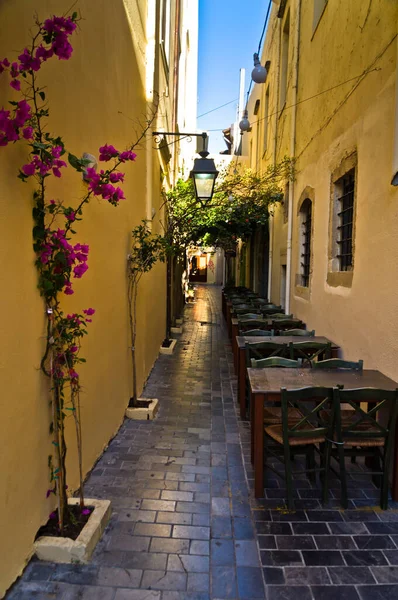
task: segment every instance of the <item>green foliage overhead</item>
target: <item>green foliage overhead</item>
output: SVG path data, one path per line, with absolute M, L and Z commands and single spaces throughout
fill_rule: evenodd
M 285 183 L 294 179 L 294 161 L 286 156 L 280 163 L 268 167 L 263 174 L 258 173 L 241 165 L 231 164 L 219 175 L 211 202 L 204 206 L 196 200 L 192 180 L 178 180 L 173 190 L 168 192 L 166 200 L 168 215 L 168 222 L 166 237 L 174 252 L 180 252 L 190 244 L 219 246 L 225 249 L 233 248 L 238 239 L 247 239 L 257 226 L 265 225 L 274 207 L 283 200 Z

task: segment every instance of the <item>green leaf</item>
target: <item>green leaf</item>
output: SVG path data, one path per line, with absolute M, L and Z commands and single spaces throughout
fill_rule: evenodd
M 44 92 L 42 90 L 41 92 L 40 90 L 39 95 L 42 100 L 43 101 L 44 101 L 46 97 Z
M 68 160 L 71 166 L 77 170 L 79 172 L 83 171 L 82 170 L 81 161 L 74 155 L 70 153 L 68 153 Z
M 74 22 L 77 19 L 78 15 L 78 13 L 77 12 L 73 12 L 71 18 Z

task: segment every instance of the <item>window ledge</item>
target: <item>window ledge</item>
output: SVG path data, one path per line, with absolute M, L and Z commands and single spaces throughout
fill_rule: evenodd
M 347 271 L 343 272 L 337 271 L 339 272 L 328 272 L 327 277 L 327 284 L 332 287 L 340 287 L 338 286 L 347 287 L 352 287 L 353 271 Z
M 309 301 L 310 299 L 310 288 L 299 285 L 295 285 L 295 295 L 300 298 Z

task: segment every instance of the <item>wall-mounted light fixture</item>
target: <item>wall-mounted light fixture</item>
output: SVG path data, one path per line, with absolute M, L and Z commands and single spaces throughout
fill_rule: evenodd
M 195 191 L 195 195 L 198 202 L 203 205 L 211 201 L 214 191 L 214 187 L 218 172 L 215 166 L 214 160 L 207 158 L 209 154 L 208 149 L 208 136 L 206 132 L 198 133 L 168 132 L 153 132 L 152 135 L 156 137 L 169 135 L 189 138 L 194 137 L 201 138 L 202 142 L 199 146 L 198 154 L 202 158 L 195 158 L 193 168 L 190 173 L 190 176 L 193 180 Z
M 248 111 L 245 109 L 243 113 L 243 115 L 242 119 L 239 124 L 239 129 L 240 127 L 241 132 L 245 132 L 249 131 L 251 126 L 248 117 Z
M 394 175 L 391 181 L 391 185 L 396 186 L 398 186 L 398 170 Z
M 256 83 L 261 84 L 265 82 L 267 77 L 267 69 L 263 66 L 261 64 L 259 58 L 259 56 L 256 52 L 253 56 L 254 62 L 254 67 L 251 74 L 252 80 Z

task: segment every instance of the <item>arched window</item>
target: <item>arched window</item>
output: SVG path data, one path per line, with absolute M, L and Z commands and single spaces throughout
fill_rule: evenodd
M 299 283 L 304 287 L 309 287 L 311 266 L 311 240 L 312 218 L 312 202 L 308 197 L 302 203 L 299 214 L 300 218 L 300 242 L 299 263 L 300 267 L 299 270 L 301 282 Z

